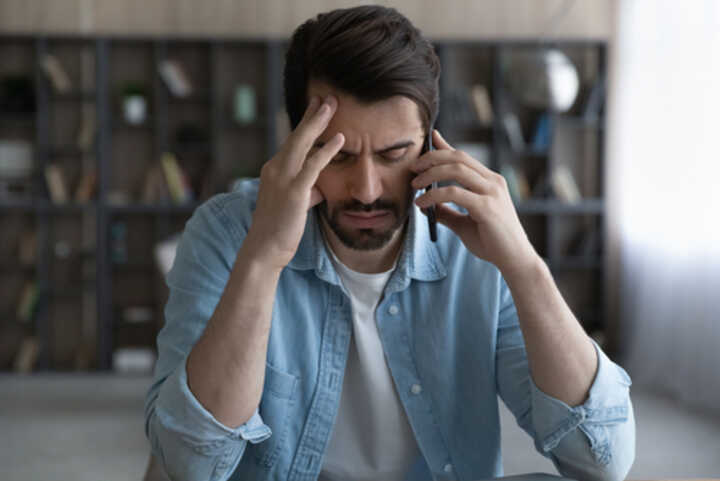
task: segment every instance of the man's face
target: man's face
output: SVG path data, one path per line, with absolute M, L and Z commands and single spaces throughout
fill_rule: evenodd
M 345 246 L 359 250 L 373 250 L 385 247 L 407 220 L 414 195 L 410 182 L 414 174 L 408 169 L 421 153 L 424 135 L 418 107 L 413 101 L 405 97 L 397 96 L 370 104 L 360 103 L 354 98 L 323 83 L 310 82 L 308 96 L 317 95 L 323 97 L 332 94 L 338 99 L 338 108 L 327 128 L 317 140 L 316 146 L 322 145 L 340 131 L 346 139 L 342 149 L 320 174 L 316 186 L 326 200 L 318 206 L 321 216 Z

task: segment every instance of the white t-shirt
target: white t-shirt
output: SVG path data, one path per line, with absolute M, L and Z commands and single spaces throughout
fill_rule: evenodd
M 343 285 L 350 296 L 353 315 L 353 330 L 345 373 L 339 409 L 324 460 L 319 481 L 363 481 L 368 480 L 399 481 L 404 479 L 411 465 L 419 454 L 419 449 L 399 398 L 386 361 L 376 325 L 375 310 L 381 298 L 383 290 L 393 270 L 377 274 L 367 274 L 355 272 L 341 263 L 333 254 L 336 268 Z

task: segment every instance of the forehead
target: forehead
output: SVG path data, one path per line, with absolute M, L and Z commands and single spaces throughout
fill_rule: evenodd
M 379 147 L 399 140 L 423 135 L 422 123 L 419 108 L 413 100 L 403 96 L 394 96 L 387 99 L 371 103 L 364 103 L 349 95 L 325 83 L 310 81 L 308 88 L 308 97 L 315 95 L 323 97 L 333 94 L 338 100 L 338 108 L 330 123 L 320 139 L 325 140 L 338 132 L 343 132 L 348 142 L 369 137 L 374 147 Z

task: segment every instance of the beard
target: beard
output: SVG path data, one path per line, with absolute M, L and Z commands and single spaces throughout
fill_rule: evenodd
M 411 203 L 414 196 L 412 191 L 403 205 L 389 200 L 379 199 L 370 204 L 364 204 L 356 200 L 350 200 L 337 205 L 330 211 L 326 200 L 317 206 L 320 216 L 344 245 L 351 249 L 367 251 L 380 249 L 388 244 L 395 234 L 405 223 L 409 216 Z M 376 210 L 383 210 L 388 211 L 394 220 L 390 226 L 382 229 L 370 228 L 352 229 L 343 227 L 338 220 L 342 211 L 369 212 Z

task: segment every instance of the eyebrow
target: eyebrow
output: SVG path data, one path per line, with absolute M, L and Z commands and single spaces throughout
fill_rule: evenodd
M 394 150 L 411 146 L 416 144 L 411 140 L 402 140 L 374 152 L 376 154 L 383 154 L 388 152 Z M 318 140 L 315 144 L 315 147 L 322 148 L 326 143 Z M 348 155 L 357 155 L 353 152 L 350 152 L 345 150 L 341 150 L 338 152 Z

